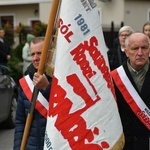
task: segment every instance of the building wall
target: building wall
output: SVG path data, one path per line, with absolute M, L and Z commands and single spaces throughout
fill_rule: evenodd
M 23 4 L 28 4 L 41 3 L 48 2 L 52 2 L 52 0 L 0 0 L 0 5 L 10 5 Z
M 99 0 L 97 0 L 98 7 L 99 7 L 101 11 L 102 21 L 102 26 L 110 28 L 111 26 L 111 22 L 113 21 L 116 28 L 120 27 L 120 25 L 122 21 L 127 25 L 129 25 L 133 27 L 136 32 L 136 30 L 140 31 L 141 30 L 143 25 L 147 20 L 148 9 L 150 9 L 150 1 L 136 1 L 116 0 L 112 0 L 109 2 L 102 2 Z M 44 2 L 33 4 L 12 5 L 0 5 L 0 15 L 7 14 L 13 14 L 14 16 L 14 25 L 16 26 L 20 23 L 24 24 L 25 25 L 30 25 L 30 20 L 36 20 L 38 19 L 45 23 L 48 23 L 49 17 L 52 2 L 51 0 L 48 2 Z M 33 12 L 38 9 L 38 13 Z M 0 0 L 0 4 L 1 2 L 1 0 Z
M 112 0 L 109 2 L 101 2 L 98 0 L 97 1 L 98 7 L 101 8 L 102 14 L 102 23 L 103 27 L 110 27 L 112 21 L 114 21 L 114 23 L 116 27 L 120 27 L 121 22 L 124 21 L 124 0 Z
M 125 25 L 129 25 L 130 26 L 136 31 L 142 31 L 142 27 L 145 22 L 148 21 L 148 8 L 150 11 L 150 1 L 136 0 L 126 1 L 128 0 L 112 0 L 109 2 L 100 2 L 100 0 L 97 0 L 98 6 L 102 11 L 102 26 L 105 27 L 110 27 L 111 21 L 115 21 L 114 22 L 115 27 L 120 27 L 121 22 L 123 21 Z
M 148 17 L 148 9 L 150 9 L 150 1 L 136 0 L 131 1 L 123 0 L 112 0 L 109 2 L 101 2 L 100 0 L 96 0 L 98 6 L 101 11 L 102 21 L 102 25 L 103 29 L 107 27 L 109 32 L 110 30 L 112 21 L 114 22 L 114 26 L 117 32 L 120 27 L 122 21 L 125 25 L 129 25 L 130 26 L 136 31 L 142 31 L 143 24 L 147 21 Z M 23 4 L 14 5 L 16 4 L 10 5 L 4 5 L 2 4 L 2 0 L 0 0 L 0 16 L 2 15 L 6 15 L 10 14 L 14 16 L 14 27 L 18 26 L 20 22 L 21 23 L 25 25 L 30 25 L 30 20 L 40 20 L 41 22 L 48 23 L 51 8 L 52 2 L 52 0 L 38 0 L 36 1 L 41 1 L 36 3 L 35 2 L 36 0 L 31 0 L 32 3 L 28 4 L 24 3 L 30 1 L 28 0 L 21 0 L 23 1 L 17 0 L 11 0 L 16 2 L 17 1 L 22 3 Z M 3 3 L 7 2 L 4 0 Z M 37 10 L 36 14 L 35 10 Z
M 39 20 L 39 16 L 37 13 L 36 15 L 34 11 L 39 9 L 39 5 L 37 4 L 30 4 L 28 5 L 15 5 L 9 6 L 11 5 L 5 6 L 0 6 L 0 16 L 3 15 L 8 15 L 6 14 L 14 15 L 14 27 L 18 26 L 20 22 L 21 23 L 24 25 L 29 25 L 29 21 L 32 19 L 36 19 L 38 18 Z
M 40 3 L 39 6 L 39 13 L 40 11 L 39 17 L 41 21 L 47 24 L 49 20 L 50 12 L 52 3 L 51 2 L 49 3 Z
M 144 23 L 148 21 L 148 9 L 150 9 L 150 1 L 148 2 L 149 1 L 144 1 L 140 0 L 142 1 L 126 1 L 125 8 L 124 18 L 125 24 L 129 25 L 136 31 L 142 31 L 143 25 Z
M 20 22 L 21 23 L 25 25 L 30 25 L 30 20 L 38 20 L 38 18 L 41 22 L 48 23 L 50 12 L 52 2 L 47 3 L 45 2 L 46 3 L 32 4 L 15 5 L 0 6 L 0 15 L 5 15 L 10 14 L 14 15 L 14 25 L 17 26 L 18 26 Z M 36 9 L 39 12 L 35 13 Z

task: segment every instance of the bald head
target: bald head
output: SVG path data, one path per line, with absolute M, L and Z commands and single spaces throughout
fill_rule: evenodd
M 129 44 L 133 42 L 133 40 L 137 40 L 136 41 L 139 39 L 143 39 L 142 38 L 146 40 L 144 41 L 148 41 L 147 42 L 150 47 L 150 40 L 144 33 L 136 32 L 138 33 L 134 33 L 130 35 L 130 36 L 126 38 L 125 43 L 125 47 L 127 50 L 129 45 L 131 45 Z

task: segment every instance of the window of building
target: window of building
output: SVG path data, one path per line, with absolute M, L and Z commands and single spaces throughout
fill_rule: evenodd
M 3 27 L 7 27 L 14 28 L 14 16 L 12 15 L 0 15 L 0 27 L 5 28 Z
M 37 25 L 41 23 L 39 20 L 32 20 L 31 23 L 31 27 L 33 28 L 37 26 Z

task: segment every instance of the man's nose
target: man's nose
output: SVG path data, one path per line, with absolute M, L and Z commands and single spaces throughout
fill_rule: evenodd
M 142 48 L 139 48 L 138 51 L 138 55 L 142 55 L 143 53 L 143 52 Z
M 39 58 L 38 54 L 35 54 L 33 57 L 34 61 L 35 60 Z

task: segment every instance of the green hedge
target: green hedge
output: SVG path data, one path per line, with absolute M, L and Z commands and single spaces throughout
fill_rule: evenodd
M 14 49 L 12 49 L 12 58 L 9 60 L 8 65 L 10 69 L 10 76 L 13 77 L 13 78 L 18 84 L 18 80 L 22 77 L 22 71 L 23 73 L 22 66 L 22 49 L 24 45 L 25 44 L 20 44 Z
M 19 40 L 19 45 L 15 48 L 12 49 L 12 58 L 9 60 L 8 65 L 10 69 L 10 74 L 17 83 L 18 83 L 18 81 L 22 76 L 23 68 L 22 68 L 23 66 L 22 61 L 23 63 L 22 54 L 22 49 L 26 41 L 26 36 L 29 32 L 30 33 L 36 36 L 45 36 L 46 28 L 47 30 L 47 25 L 44 23 L 39 22 L 32 28 L 29 26 L 20 24 L 17 29 L 18 30 L 14 31 L 11 30 L 13 29 L 5 28 L 6 32 L 7 31 L 6 37 L 10 42 L 11 40 L 10 44 L 11 46 L 15 43 L 13 42 L 14 38 L 13 36 L 14 32 L 15 32 L 18 34 Z

